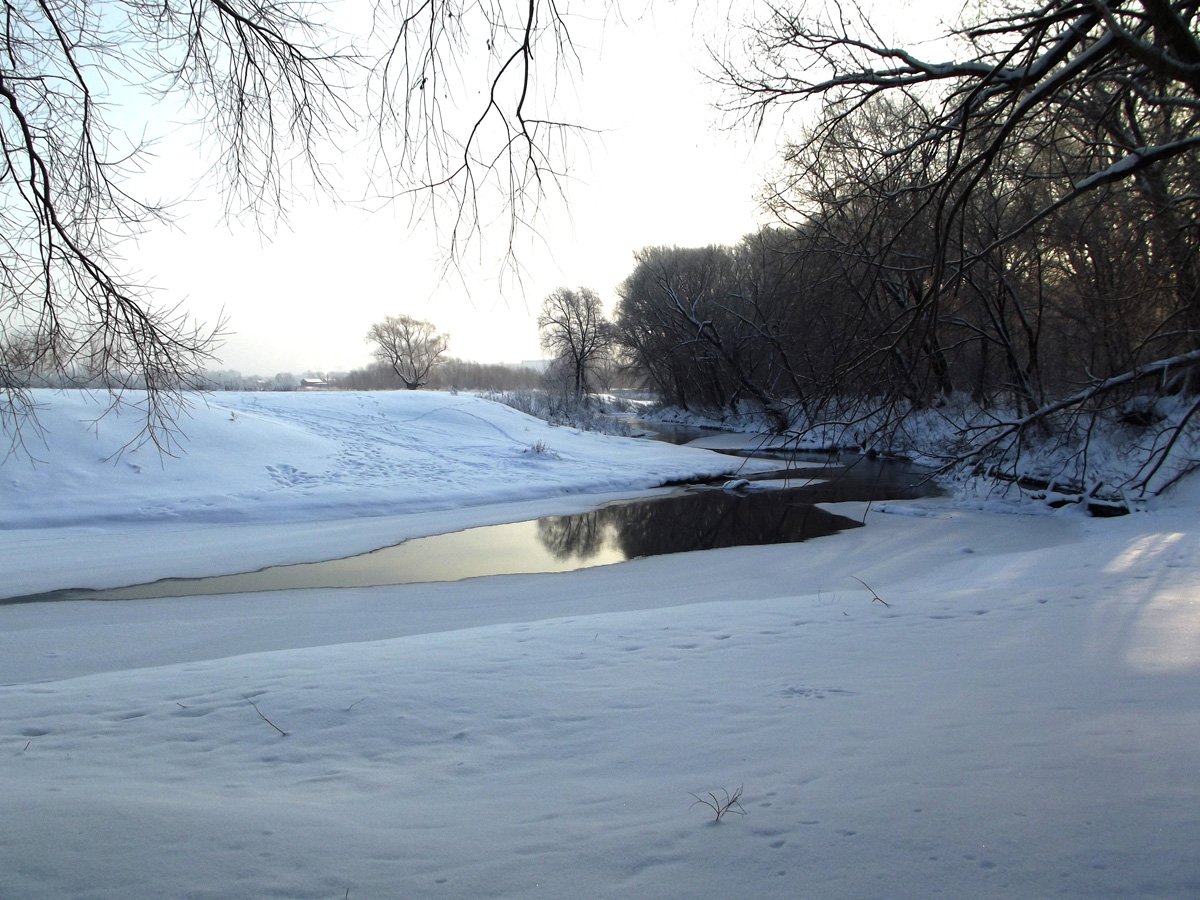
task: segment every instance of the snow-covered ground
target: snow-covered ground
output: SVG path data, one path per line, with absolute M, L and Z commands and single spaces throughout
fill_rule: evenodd
M 104 603 L 0 605 L 0 898 L 787 897 L 1192 897 L 1200 895 L 1200 541 L 1200 486 L 1185 483 L 1144 512 L 1116 520 L 1088 520 L 1072 510 L 1016 516 L 935 500 L 873 505 L 865 527 L 807 543 L 661 557 L 567 574 L 507 576 L 456 583 Z M 722 471 L 729 461 L 704 451 L 551 429 L 512 411 L 465 396 L 409 394 L 215 395 L 188 420 L 188 455 L 161 464 L 149 450 L 108 458 L 128 438 L 129 418 L 81 425 L 95 410 L 77 395 L 41 397 L 49 447 L 40 465 L 12 456 L 0 466 L 0 594 L 219 571 L 361 550 L 404 537 L 571 508 L 682 476 Z M 719 822 L 693 797 L 741 790 L 740 804 Z

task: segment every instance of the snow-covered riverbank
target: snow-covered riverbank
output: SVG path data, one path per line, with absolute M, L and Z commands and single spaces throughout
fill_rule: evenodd
M 1072 511 L 1024 516 L 958 508 L 938 499 L 872 508 L 868 527 L 800 545 L 746 548 L 650 559 L 577 573 L 496 578 L 449 584 L 138 602 L 0 605 L 0 897 L 629 897 L 1195 896 L 1199 892 L 1200 764 L 1200 491 L 1189 484 L 1144 512 L 1117 520 L 1089 520 Z M 141 581 L 163 555 L 217 571 L 237 562 L 370 541 L 381 522 L 407 535 L 503 518 L 510 500 L 535 513 L 583 502 L 573 492 L 628 491 L 674 477 L 712 472 L 721 459 L 698 451 L 559 431 L 473 398 L 426 394 L 269 396 L 218 395 L 194 417 L 189 457 L 160 466 L 151 458 L 103 462 L 106 438 L 66 438 L 79 411 L 57 396 L 45 397 L 53 451 L 42 469 L 6 460 L 0 553 L 7 583 L 48 585 L 66 564 Z M 742 788 L 741 806 L 716 825 L 691 795 Z
M 133 409 L 95 421 L 104 409 L 104 398 L 83 393 L 37 392 L 45 443 L 26 441 L 35 463 L 17 453 L 0 466 L 4 502 L 0 507 L 0 570 L 7 573 L 2 597 L 75 586 L 102 587 L 166 577 L 205 575 L 349 555 L 422 535 L 543 515 L 586 510 L 607 499 L 624 496 L 671 481 L 734 471 L 741 463 L 711 452 L 556 428 L 507 407 L 470 396 L 428 392 L 328 393 L 217 393 L 197 400 L 181 423 L 186 439 L 181 457 L 163 459 L 152 445 L 122 452 L 143 422 Z

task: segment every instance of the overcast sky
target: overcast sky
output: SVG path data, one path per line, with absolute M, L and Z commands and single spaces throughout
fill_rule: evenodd
M 595 288 L 611 311 L 617 286 L 632 269 L 635 250 L 657 244 L 689 246 L 733 242 L 766 221 L 755 202 L 767 170 L 775 162 L 778 134 L 753 142 L 748 134 L 718 129 L 711 105 L 718 93 L 699 71 L 706 66 L 705 31 L 693 21 L 694 4 L 658 3 L 644 16 L 623 23 L 611 19 L 580 42 L 582 74 L 570 89 L 578 94 L 586 125 L 604 130 L 576 146 L 565 207 L 551 196 L 537 235 L 517 251 L 524 272 L 522 284 L 500 284 L 498 243 L 477 248 L 457 275 L 438 279 L 445 237 L 426 223 L 412 224 L 404 203 L 373 209 L 297 198 L 286 223 L 262 233 L 252 224 L 226 223 L 220 200 L 200 192 L 176 208 L 177 227 L 156 229 L 139 240 L 131 261 L 159 290 L 158 302 L 181 305 L 201 321 L 214 322 L 224 314 L 229 334 L 218 365 L 251 374 L 345 370 L 366 365 L 371 359 L 364 336 L 370 325 L 388 315 L 407 314 L 430 320 L 450 335 L 451 355 L 484 362 L 513 362 L 541 357 L 535 321 L 542 299 L 559 285 Z M 169 136 L 159 149 L 150 181 L 184 190 L 196 166 L 197 149 Z

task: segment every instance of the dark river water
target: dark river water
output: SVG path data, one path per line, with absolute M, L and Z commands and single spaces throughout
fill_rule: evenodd
M 819 456 L 793 460 L 779 471 L 750 475 L 751 486 L 734 492 L 719 485 L 686 485 L 655 497 L 612 503 L 588 512 L 477 528 L 415 539 L 345 559 L 272 567 L 249 573 L 186 579 L 171 579 L 106 590 L 71 589 L 0 600 L 5 603 L 63 600 L 124 600 L 307 588 L 357 587 L 458 580 L 489 575 L 566 571 L 657 555 L 740 546 L 798 542 L 862 525 L 857 521 L 821 509 L 813 504 L 853 500 L 908 499 L 933 493 L 923 474 L 903 463 Z

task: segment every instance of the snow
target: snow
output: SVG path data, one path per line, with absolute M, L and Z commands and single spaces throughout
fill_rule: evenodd
M 716 454 L 553 427 L 507 407 L 466 395 L 428 392 L 218 393 L 196 400 L 181 423 L 187 438 L 182 456 L 166 460 L 148 443 L 128 449 L 144 421 L 136 407 L 98 420 L 106 401 L 90 393 L 37 392 L 45 444 L 29 444 L 37 463 L 14 455 L 0 469 L 5 501 L 0 510 L 0 570 L 9 573 L 2 595 L 33 593 L 63 587 L 108 587 L 166 577 L 245 571 L 270 565 L 338 557 L 393 544 L 411 537 L 512 520 L 524 517 L 587 510 L 603 500 L 693 476 L 733 473 L 740 463 Z M 28 567 L 26 558 L 53 553 L 55 567 Z
M 658 557 L 571 573 L 493 577 L 454 583 L 120 602 L 0 604 L 0 898 L 693 897 L 1192 897 L 1200 893 L 1200 783 L 1200 543 L 1194 478 L 1134 516 L 1092 521 L 1074 509 L 1028 515 L 936 499 L 871 505 L 866 527 L 799 544 Z M 49 449 L 40 465 L 5 459 L 0 552 L 7 590 L 141 579 L 146 572 L 227 571 L 247 560 L 278 559 L 574 506 L 690 473 L 720 473 L 727 460 L 700 450 L 556 430 L 474 397 L 409 394 L 214 395 L 190 417 L 188 455 L 161 465 L 146 450 L 105 462 L 130 422 L 103 419 L 97 438 L 78 424 L 90 407 L 75 395 L 42 397 Z M 745 815 L 714 816 L 692 796 L 740 789 Z M 837 504 L 837 511 L 861 518 L 865 503 Z M 552 453 L 523 453 L 541 441 Z

